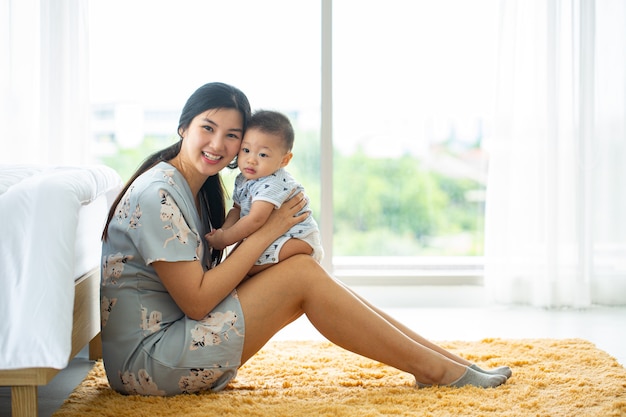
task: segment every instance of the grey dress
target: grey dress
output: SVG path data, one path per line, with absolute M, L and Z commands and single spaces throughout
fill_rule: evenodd
M 184 261 L 201 260 L 205 270 L 209 267 L 204 248 L 204 229 L 194 204 L 194 198 L 184 178 L 172 165 L 162 162 L 139 177 L 131 186 L 118 205 L 109 226 L 107 241 L 103 243 L 102 258 L 101 319 L 104 363 L 108 379 L 112 389 L 125 394 L 158 395 L 171 395 L 209 390 L 216 391 L 223 389 L 235 375 L 240 364 L 244 337 L 244 323 L 242 310 L 235 290 L 202 320 L 192 320 L 183 313 L 166 290 L 151 265 L 154 261 Z

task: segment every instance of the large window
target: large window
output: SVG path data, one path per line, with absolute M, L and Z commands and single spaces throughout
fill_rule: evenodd
M 335 1 L 332 7 L 332 25 L 322 19 L 322 1 L 253 1 L 223 2 L 199 0 L 151 1 L 91 0 L 90 5 L 92 124 L 98 157 L 127 178 L 147 153 L 175 141 L 177 120 L 184 101 L 195 88 L 208 81 L 224 81 L 240 87 L 248 96 L 254 109 L 269 108 L 288 113 L 296 129 L 296 144 L 289 170 L 305 184 L 319 222 L 332 225 L 331 251 L 337 272 L 359 269 L 383 275 L 391 270 L 411 269 L 418 264 L 431 266 L 432 275 L 441 275 L 443 265 L 476 264 L 483 252 L 484 195 L 487 161 L 485 147 L 490 135 L 494 72 L 496 0 L 419 2 L 393 1 Z M 332 30 L 332 90 L 324 93 L 332 95 L 332 212 L 321 209 L 322 186 L 320 168 L 327 155 L 321 153 L 322 75 L 322 42 L 322 30 Z M 229 189 L 236 172 L 224 176 Z
M 338 267 L 364 265 L 360 273 L 398 275 L 392 271 L 418 271 L 425 275 L 449 274 L 462 264 L 465 275 L 483 254 L 483 239 L 487 154 L 485 149 L 491 130 L 495 68 L 497 3 L 493 0 L 471 1 L 455 0 L 410 2 L 395 0 L 383 2 L 342 0 L 333 3 L 333 36 L 334 210 L 334 253 Z M 354 260 L 354 256 L 377 257 L 373 259 Z

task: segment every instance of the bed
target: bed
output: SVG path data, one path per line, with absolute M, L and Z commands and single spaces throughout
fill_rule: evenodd
M 120 176 L 109 167 L 98 165 L 65 167 L 60 166 L 0 165 L 0 386 L 11 386 L 12 417 L 37 416 L 37 386 L 46 384 L 61 370 L 66 367 L 71 359 L 89 343 L 90 359 L 100 358 L 101 346 L 99 341 L 100 323 L 100 235 L 109 208 L 122 186 Z

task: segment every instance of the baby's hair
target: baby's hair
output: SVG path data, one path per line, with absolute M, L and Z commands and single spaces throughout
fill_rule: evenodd
M 256 110 L 249 120 L 248 123 L 247 129 L 257 129 L 264 133 L 276 135 L 282 138 L 285 149 L 288 153 L 292 150 L 295 134 L 290 120 L 283 114 L 279 112 L 267 110 Z

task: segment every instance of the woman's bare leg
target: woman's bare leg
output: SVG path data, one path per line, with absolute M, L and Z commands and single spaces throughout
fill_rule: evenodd
M 418 343 L 356 297 L 341 284 L 330 277 L 310 256 L 298 255 L 284 261 L 244 282 L 238 289 L 246 324 L 246 334 L 241 362 L 247 361 L 255 353 L 279 330 L 304 312 L 315 327 L 328 339 L 343 348 L 410 373 L 422 384 L 449 384 L 465 378 L 469 371 L 467 367 L 430 348 Z M 479 376 L 476 385 L 494 386 L 504 382 L 499 376 Z
M 467 366 L 471 365 L 472 363 L 453 353 L 446 350 L 424 338 L 414 331 L 383 311 L 373 305 L 363 298 L 350 288 L 344 285 L 344 287 L 381 316 L 390 323 L 410 338 L 418 343 L 435 351 L 445 356 L 454 361 Z
M 502 375 L 508 378 L 513 374 L 509 366 L 503 366 L 486 370 L 481 368 L 465 359 L 446 350 L 422 337 L 414 331 L 381 310 L 371 304 L 351 289 L 344 285 L 345 288 L 354 294 L 354 295 L 402 332 L 415 341 L 441 354 L 454 361 L 466 366 L 472 366 L 472 368 L 480 372 L 495 375 Z

